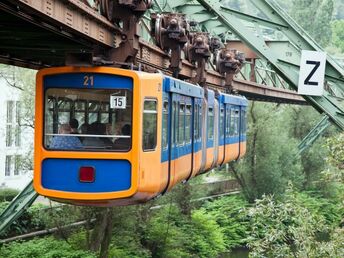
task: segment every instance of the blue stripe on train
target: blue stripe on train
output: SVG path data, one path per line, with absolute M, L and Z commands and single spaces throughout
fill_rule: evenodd
M 63 73 L 65 74 L 48 75 L 44 76 L 44 88 L 85 88 L 84 84 L 85 76 L 93 76 L 93 84 L 92 88 L 113 89 L 113 88 L 128 89 L 133 89 L 133 79 L 129 77 L 114 75 L 98 73 Z
M 47 189 L 71 192 L 85 192 L 95 193 L 108 192 L 121 191 L 129 189 L 131 185 L 131 165 L 129 161 L 125 160 L 106 160 L 72 159 L 45 159 L 42 163 L 42 186 Z M 81 183 L 79 180 L 79 169 L 83 166 L 91 166 L 95 168 L 95 181 L 92 183 Z
M 191 153 L 191 144 L 190 144 L 186 146 L 178 146 L 173 148 L 174 151 L 172 151 L 172 160 L 174 160 Z M 233 136 L 231 137 L 227 137 L 226 140 L 226 145 L 230 144 L 234 144 L 239 142 L 239 137 L 237 136 Z M 162 150 L 161 161 L 162 162 L 164 162 L 168 160 L 168 152 L 164 150 L 163 152 Z M 195 143 L 195 151 L 193 152 L 197 153 L 200 149 L 201 151 L 201 142 L 199 141 Z M 241 142 L 245 142 L 246 140 L 246 135 L 241 135 Z M 208 147 L 207 145 L 207 148 L 211 148 L 213 146 Z M 224 146 L 224 144 L 219 145 L 222 146 Z

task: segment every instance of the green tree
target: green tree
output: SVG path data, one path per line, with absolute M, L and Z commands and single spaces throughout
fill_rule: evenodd
M 332 44 L 339 49 L 340 49 L 341 52 L 344 53 L 344 20 L 336 20 L 331 23 L 332 33 Z
M 247 135 L 248 142 L 246 157 L 235 166 L 232 166 L 234 174 L 240 184 L 247 199 L 251 202 L 265 194 L 279 194 L 283 193 L 289 179 L 298 186 L 302 186 L 303 178 L 299 160 L 295 160 L 297 148 L 297 141 L 293 139 L 289 136 L 290 121 L 285 121 L 286 110 L 288 106 L 285 107 L 280 105 L 252 102 L 248 112 L 249 127 Z
M 226 249 L 229 250 L 236 247 L 245 246 L 247 242 L 247 240 L 249 233 L 249 222 L 245 208 L 249 205 L 242 195 L 235 195 L 233 196 L 229 196 L 214 200 L 203 205 L 203 209 L 205 209 L 206 213 L 212 217 L 220 227 L 222 232 L 224 235 L 224 244 L 226 245 Z
M 333 9 L 333 0 L 293 0 L 292 2 L 293 4 L 291 9 L 290 14 L 297 23 L 313 37 L 315 41 L 319 43 L 322 47 L 326 47 L 329 43 L 331 38 L 331 24 Z
M 257 200 L 254 206 L 247 211 L 251 219 L 251 229 L 249 246 L 251 250 L 250 257 L 311 257 L 315 258 L 328 257 L 342 257 L 344 245 L 343 239 L 344 237 L 344 231 L 338 227 L 332 231 L 328 224 L 326 225 L 325 213 L 320 209 L 325 209 L 315 202 L 311 205 L 308 198 L 301 196 L 291 188 L 288 188 L 287 192 L 281 200 L 277 200 L 271 196 L 263 196 L 262 200 Z M 327 241 L 321 241 L 319 237 L 323 232 L 328 232 L 329 236 Z
M 67 243 L 65 241 L 57 240 L 51 237 L 47 238 L 37 239 L 25 242 L 13 242 L 9 244 L 2 246 L 0 250 L 0 257 L 15 258 L 38 258 L 36 257 L 45 258 L 54 258 L 58 257 L 71 258 L 96 258 L 96 255 L 90 252 L 79 250 L 74 249 Z
M 278 202 L 274 200 L 272 196 L 263 196 L 262 200 L 257 200 L 253 208 L 248 211 L 251 218 L 251 224 L 252 226 L 249 246 L 251 250 L 250 257 L 261 257 L 265 256 L 270 257 L 299 257 L 299 255 L 297 254 L 308 253 L 313 246 L 309 246 L 309 244 L 314 242 L 315 229 L 319 227 L 320 225 L 319 221 L 312 216 L 307 209 L 303 208 L 297 201 L 296 196 L 292 193 L 288 193 L 284 202 Z
M 301 160 L 302 170 L 305 179 L 303 183 L 303 189 L 308 189 L 312 187 L 316 181 L 322 177 L 321 173 L 325 169 L 326 165 L 325 161 L 327 154 L 326 148 L 324 145 L 327 136 L 333 133 L 329 128 L 325 133 L 316 140 L 312 145 L 301 154 Z M 287 111 L 285 115 L 285 123 L 291 124 L 289 133 L 290 137 L 295 139 L 299 142 L 301 142 L 313 128 L 321 118 L 321 115 L 311 107 L 305 106 L 290 106 Z
M 329 151 L 328 159 L 327 160 L 330 166 L 324 173 L 328 180 L 344 183 L 344 133 L 340 134 L 332 137 L 327 140 L 327 147 Z

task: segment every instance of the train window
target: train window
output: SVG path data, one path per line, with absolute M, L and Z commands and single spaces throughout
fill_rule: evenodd
M 198 126 L 198 140 L 201 140 L 202 124 L 202 106 L 200 103 L 199 107 L 199 111 Z
M 230 126 L 230 134 L 231 136 L 235 136 L 239 134 L 239 110 L 233 109 L 231 109 Z
M 57 103 L 59 112 L 58 123 L 61 124 L 68 123 L 71 117 L 71 100 L 64 97 L 61 97 L 57 99 Z
M 226 137 L 229 137 L 231 135 L 230 132 L 230 123 L 231 119 L 230 121 L 231 110 L 232 109 L 228 108 L 226 110 Z
M 178 124 L 177 121 L 177 105 L 176 101 L 173 101 L 172 112 L 172 124 L 171 129 L 172 127 L 173 144 L 175 147 L 177 136 L 177 131 L 178 133 L 177 127 L 178 129 L 177 124 Z
M 209 108 L 208 111 L 208 124 L 207 122 L 208 128 L 208 139 L 213 139 L 214 131 L 214 119 L 213 108 Z
M 224 110 L 222 107 L 220 110 L 220 138 L 223 138 L 224 136 L 224 125 L 225 127 L 224 122 L 225 122 L 224 115 Z
M 239 132 L 240 128 L 239 126 L 240 126 L 239 122 L 240 124 L 240 112 L 239 110 L 235 110 L 235 118 L 236 122 L 235 125 L 236 123 L 235 131 L 235 135 L 239 135 L 240 131 Z
M 192 115 L 191 110 L 192 112 L 191 107 L 192 109 L 191 105 L 186 105 L 185 122 L 185 142 L 187 143 L 191 143 L 191 113 Z
M 183 145 L 185 140 L 185 104 L 180 103 L 179 108 L 179 120 L 178 137 L 178 143 L 179 145 Z
M 200 105 L 196 104 L 194 106 L 194 120 L 193 118 L 194 122 L 193 121 L 194 125 L 194 140 L 197 140 L 198 139 L 198 135 L 199 119 L 199 106 Z
M 128 90 L 114 89 L 63 89 L 49 88 L 45 93 L 44 145 L 46 149 L 67 150 L 115 151 L 126 151 L 130 149 L 131 143 L 132 92 Z M 125 101 L 125 105 L 119 108 L 111 102 L 118 97 Z
M 98 122 L 98 117 L 99 109 L 100 105 L 99 102 L 93 101 L 89 101 L 88 104 L 88 123 L 91 124 L 95 122 Z
M 246 110 L 242 110 L 241 113 L 241 124 L 242 122 L 241 129 L 241 133 L 244 134 L 245 134 L 246 130 Z
M 163 115 L 162 120 L 163 118 L 162 129 L 162 145 L 163 149 L 166 149 L 168 145 L 168 102 L 166 99 L 163 104 Z
M 86 101 L 84 100 L 78 100 L 74 102 L 74 118 L 77 119 L 80 124 L 80 125 L 85 123 L 86 122 L 85 118 L 85 114 L 87 109 L 86 108 Z
M 109 120 L 110 115 L 109 108 L 109 103 L 101 103 L 100 108 L 100 122 L 103 123 L 107 123 Z
M 54 98 L 50 97 L 46 100 L 46 104 L 45 106 L 46 110 L 45 115 L 45 131 L 51 131 L 51 133 L 58 130 L 58 123 L 57 118 L 56 116 L 57 112 L 53 112 L 57 109 L 56 106 L 56 101 Z
M 146 151 L 154 150 L 156 146 L 157 142 L 157 100 L 151 99 L 147 99 L 144 101 L 143 122 L 143 140 L 142 144 L 143 146 L 143 150 Z

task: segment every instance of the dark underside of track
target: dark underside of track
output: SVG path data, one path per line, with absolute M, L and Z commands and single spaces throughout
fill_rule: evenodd
M 61 66 L 65 65 L 66 53 L 78 53 L 91 52 L 95 49 L 106 51 L 110 49 L 108 42 L 100 42 L 98 38 L 90 33 L 81 32 L 75 28 L 53 18 L 29 7 L 24 3 L 17 0 L 13 1 L 4 0 L 0 4 L 0 63 L 29 68 L 34 69 L 39 69 L 52 66 Z M 307 105 L 304 99 L 295 92 L 287 89 L 277 88 L 259 84 L 253 82 L 235 79 L 233 82 L 233 89 L 251 100 L 265 101 L 270 102 Z M 168 73 L 168 69 L 169 57 L 162 51 L 155 46 L 140 41 L 140 49 L 138 55 L 138 61 L 145 66 Z M 92 26 L 92 22 L 98 26 L 104 28 L 104 38 L 108 39 L 114 29 L 101 18 L 99 21 L 96 16 L 90 17 L 90 30 L 96 30 Z M 210 71 L 207 77 L 207 83 L 209 87 L 219 89 L 223 88 L 223 77 L 216 72 Z M 185 79 L 190 79 L 193 75 L 195 68 L 189 63 L 183 61 L 183 66 L 180 76 Z

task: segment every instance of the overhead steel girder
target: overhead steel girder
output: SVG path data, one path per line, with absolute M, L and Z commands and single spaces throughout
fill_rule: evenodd
M 209 13 L 213 18 L 201 23 L 208 32 L 221 31 L 231 31 L 260 56 L 268 61 L 277 73 L 295 89 L 297 89 L 299 73 L 299 63 L 301 50 L 309 50 L 322 51 L 321 47 L 313 40 L 274 3 L 270 0 L 258 0 L 252 1 L 264 14 L 271 22 L 250 16 L 243 14 L 234 13 L 225 8 L 221 8 L 221 0 L 200 0 L 194 1 L 179 0 L 162 3 L 164 11 L 178 11 L 188 5 L 197 5 L 197 1 L 204 9 L 198 7 L 194 9 L 188 8 L 186 13 L 190 19 L 198 21 L 203 20 L 204 13 Z M 303 96 L 307 101 L 321 113 L 326 113 L 330 120 L 344 131 L 344 94 L 344 73 L 338 64 L 328 55 L 326 66 L 326 72 L 325 79 L 335 88 L 336 96 L 331 94 L 326 90 L 322 96 Z M 260 25 L 273 27 L 278 29 L 283 32 L 294 46 L 293 48 L 289 48 L 287 52 L 282 50 L 277 51 L 268 46 L 261 35 L 253 33 L 243 24 L 250 21 Z M 208 22 L 209 20 L 214 20 L 218 22 Z M 247 18 L 242 19 L 243 15 Z

